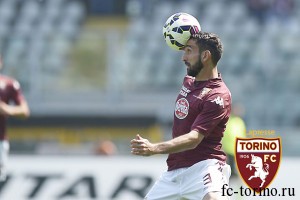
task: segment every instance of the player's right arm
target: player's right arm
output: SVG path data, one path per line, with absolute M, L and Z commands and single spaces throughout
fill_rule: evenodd
M 28 105 L 26 101 L 24 100 L 19 104 L 21 105 L 10 105 L 2 101 L 0 101 L 0 113 L 4 115 L 17 117 L 21 117 L 25 118 L 29 117 L 30 113 Z
M 193 130 L 192 131 L 188 133 L 172 139 L 170 140 L 158 143 L 152 143 L 138 135 L 137 136 L 136 138 L 131 141 L 132 154 L 137 155 L 148 156 L 156 154 L 164 154 L 175 153 L 193 149 L 203 140 L 204 137 L 205 136 L 197 131 Z

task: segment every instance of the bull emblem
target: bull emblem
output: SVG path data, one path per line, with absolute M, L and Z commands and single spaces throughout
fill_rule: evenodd
M 254 178 L 260 178 L 262 182 L 261 181 L 260 187 L 262 187 L 264 185 L 266 177 L 268 176 L 269 172 L 269 165 L 267 163 L 263 163 L 262 158 L 258 156 L 251 154 L 251 163 L 247 164 L 246 167 L 247 168 L 249 168 L 252 172 L 252 166 L 255 170 L 254 175 L 250 176 L 248 180 L 250 180 Z

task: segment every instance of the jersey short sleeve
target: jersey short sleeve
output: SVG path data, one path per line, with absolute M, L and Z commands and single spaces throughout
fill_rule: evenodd
M 231 100 L 230 95 L 225 93 L 225 94 L 216 93 L 209 96 L 207 98 L 202 104 L 200 110 L 201 108 L 201 110 L 199 114 L 196 118 L 191 128 L 191 130 L 195 130 L 202 134 L 206 137 L 210 135 L 210 134 L 218 125 L 220 129 L 221 128 L 225 127 L 226 124 L 228 120 L 230 114 L 231 104 Z
M 20 85 L 18 81 L 14 80 L 13 79 L 10 86 L 11 90 L 11 101 L 12 101 L 16 104 L 18 105 L 21 104 L 22 100 L 23 102 L 24 97 L 22 93 Z

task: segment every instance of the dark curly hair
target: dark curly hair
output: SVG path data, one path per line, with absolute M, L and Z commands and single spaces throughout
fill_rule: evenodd
M 192 36 L 189 38 L 192 39 L 196 40 L 196 42 L 199 48 L 199 51 L 200 53 L 206 50 L 209 50 L 212 56 L 212 60 L 215 65 L 217 65 L 218 62 L 222 56 L 223 51 L 223 47 L 222 43 L 220 39 L 217 34 L 206 32 L 198 32 L 200 33 L 190 35 Z

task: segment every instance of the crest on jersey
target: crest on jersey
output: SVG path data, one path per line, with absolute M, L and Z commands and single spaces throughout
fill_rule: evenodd
M 262 189 L 267 188 L 274 178 L 278 171 L 281 159 L 281 142 L 280 138 L 237 138 L 236 141 L 235 156 L 236 164 L 238 168 L 240 175 L 246 184 L 257 192 Z
M 204 87 L 206 88 L 203 88 L 201 92 L 199 97 L 202 98 L 203 97 L 211 91 L 213 89 L 208 88 Z
M 182 98 L 178 99 L 175 105 L 175 116 L 179 119 L 183 119 L 188 115 L 189 107 L 189 103 L 186 98 Z

